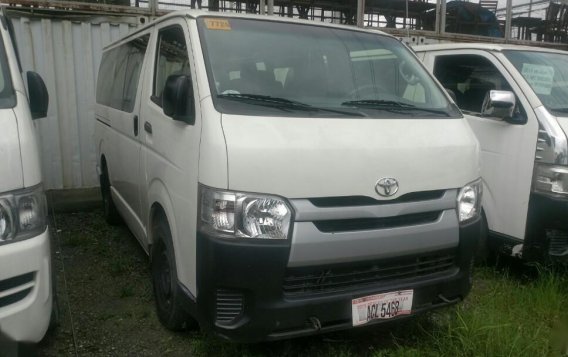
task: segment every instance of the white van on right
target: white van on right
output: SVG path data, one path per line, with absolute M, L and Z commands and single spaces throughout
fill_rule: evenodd
M 482 160 L 482 174 L 484 185 L 483 206 L 487 228 L 487 247 L 529 260 L 545 261 L 568 258 L 568 108 L 568 52 L 541 48 L 507 45 L 483 44 L 452 44 L 418 46 L 414 48 L 418 55 L 446 89 L 455 95 L 454 100 L 465 115 L 480 143 Z

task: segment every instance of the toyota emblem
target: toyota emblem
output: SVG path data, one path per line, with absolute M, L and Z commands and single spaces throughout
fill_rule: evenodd
M 399 188 L 399 185 L 397 180 L 393 178 L 391 178 L 385 177 L 387 178 L 382 178 L 377 182 L 375 186 L 375 190 L 380 196 L 387 197 L 392 196 L 396 194 Z

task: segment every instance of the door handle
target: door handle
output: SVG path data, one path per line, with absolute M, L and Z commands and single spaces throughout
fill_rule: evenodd
M 134 132 L 134 136 L 138 136 L 139 128 L 139 119 L 137 115 L 135 115 L 133 119 Z
M 152 126 L 149 122 L 145 122 L 144 125 L 144 129 L 147 133 L 152 134 L 153 131 Z

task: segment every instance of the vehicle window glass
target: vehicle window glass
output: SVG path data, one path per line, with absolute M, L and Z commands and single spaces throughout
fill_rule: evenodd
M 251 115 L 284 116 L 339 116 L 381 118 L 460 117 L 459 111 L 448 100 L 431 76 L 407 48 L 396 39 L 375 33 L 313 25 L 307 25 L 233 18 L 217 19 L 204 17 L 197 21 L 205 55 L 209 81 L 215 106 L 220 112 Z
M 445 88 L 452 90 L 455 94 L 458 107 L 463 110 L 475 113 L 480 113 L 485 96 L 492 90 L 512 90 L 507 81 L 493 63 L 483 56 L 473 55 L 449 55 L 445 56 L 438 56 L 435 61 L 434 74 Z
M 528 83 L 546 108 L 551 111 L 560 116 L 565 116 L 568 111 L 568 55 L 559 53 L 509 50 L 503 52 Z
M 145 35 L 106 52 L 103 55 L 100 66 L 97 84 L 96 97 L 97 103 L 109 106 L 122 111 L 132 112 L 134 106 L 142 64 L 148 44 L 149 39 L 149 35 Z
M 113 79 L 113 85 L 111 91 L 109 106 L 122 111 L 123 95 L 124 84 L 125 82 L 126 70 L 128 59 L 128 49 L 125 45 L 118 47 L 118 50 L 115 61 L 115 69 Z
M 125 80 L 124 85 L 122 110 L 129 112 L 133 112 L 139 80 L 142 66 L 149 39 L 149 35 L 145 35 L 127 43 L 126 45 L 128 49 L 128 59 L 126 69 Z
M 159 31 L 157 52 L 154 79 L 154 83 L 152 97 L 155 102 L 161 105 L 161 98 L 167 78 L 172 75 L 185 75 L 190 76 L 189 58 L 183 29 L 179 26 L 172 26 Z
M 103 53 L 99 70 L 98 78 L 97 82 L 96 99 L 97 103 L 104 105 L 109 106 L 113 87 L 114 83 L 114 78 L 116 63 L 116 57 L 118 53 L 118 49 L 116 47 L 115 49 L 109 50 Z
M 15 92 L 13 89 L 10 75 L 10 71 L 4 45 L 3 44 L 3 40 L 0 34 L 0 108 L 11 108 L 15 106 L 16 102 Z

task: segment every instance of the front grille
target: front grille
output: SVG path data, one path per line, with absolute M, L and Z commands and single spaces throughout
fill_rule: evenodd
M 424 224 L 433 222 L 437 220 L 442 212 L 436 211 L 434 212 L 428 212 L 389 217 L 377 218 L 348 219 L 315 221 L 313 222 L 317 229 L 322 232 L 327 233 L 343 232 L 369 230 L 383 229 Z
M 6 306 L 10 305 L 19 301 L 25 298 L 32 290 L 34 278 L 35 274 L 32 272 L 21 275 L 0 281 L 0 308 Z M 12 292 L 6 295 L 6 291 L 12 290 Z
M 217 289 L 216 298 L 216 322 L 223 324 L 229 324 L 239 317 L 243 311 L 243 294 L 237 290 L 225 289 Z
M 310 198 L 308 199 L 314 206 L 322 208 L 337 207 L 351 207 L 356 206 L 379 205 L 415 202 L 439 199 L 444 195 L 445 190 L 434 190 L 430 191 L 424 191 L 408 193 L 394 199 L 386 200 L 377 200 L 371 197 L 365 196 L 342 196 L 332 197 Z
M 433 254 L 368 262 L 355 265 L 351 264 L 327 268 L 318 267 L 298 268 L 288 269 L 284 279 L 283 288 L 284 294 L 290 296 L 302 294 L 313 294 L 343 291 L 373 285 L 388 284 L 406 279 L 421 278 L 446 274 L 455 273 L 458 269 L 455 264 L 455 253 L 446 251 Z

